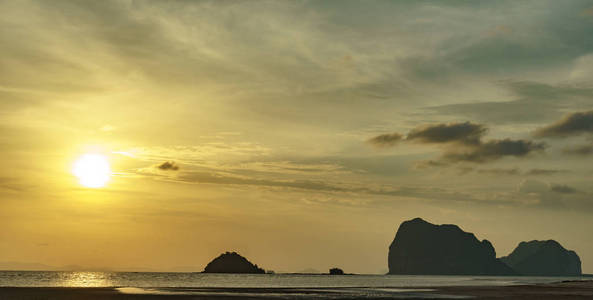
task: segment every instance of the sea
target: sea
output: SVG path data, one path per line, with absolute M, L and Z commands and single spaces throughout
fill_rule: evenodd
M 417 297 L 424 292 L 429 291 L 431 287 L 454 286 L 500 286 L 549 283 L 570 280 L 584 280 L 588 278 L 572 277 L 532 277 L 484 276 L 420 276 L 398 275 L 348 275 L 334 276 L 318 274 L 214 274 L 192 273 L 142 272 L 90 272 L 68 271 L 0 271 L 0 287 L 98 287 L 113 288 L 123 293 L 138 294 L 198 294 L 243 292 L 247 291 L 252 294 L 240 294 L 244 296 L 264 296 L 271 291 L 283 290 L 284 296 L 326 299 L 329 292 L 333 295 L 346 295 L 360 297 L 390 297 L 397 296 L 397 298 Z

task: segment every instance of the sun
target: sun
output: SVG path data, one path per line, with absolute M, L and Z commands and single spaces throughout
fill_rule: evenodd
M 106 156 L 99 154 L 84 154 L 76 161 L 71 172 L 79 179 L 80 184 L 86 187 L 93 188 L 97 188 L 104 187 L 110 179 L 111 173 L 109 162 Z

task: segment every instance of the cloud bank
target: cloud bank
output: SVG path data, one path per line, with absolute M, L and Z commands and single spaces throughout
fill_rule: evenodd
M 485 125 L 468 122 L 461 123 L 452 123 L 430 124 L 419 126 L 411 130 L 406 136 L 405 141 L 417 142 L 428 144 L 443 144 L 443 154 L 439 161 L 430 161 L 424 166 L 436 166 L 459 162 L 483 163 L 500 159 L 504 157 L 525 157 L 534 152 L 541 152 L 545 150 L 547 146 L 545 143 L 532 141 L 523 139 L 495 139 L 484 141 L 483 138 L 488 130 Z M 383 140 L 387 136 L 398 136 L 397 142 L 402 140 L 401 135 L 397 133 L 384 134 L 373 137 L 368 141 Z M 395 146 L 396 143 L 381 143 L 382 147 Z

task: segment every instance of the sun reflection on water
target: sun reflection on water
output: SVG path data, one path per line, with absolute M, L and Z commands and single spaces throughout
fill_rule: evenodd
M 102 272 L 62 272 L 59 277 L 59 284 L 56 286 L 84 287 L 99 287 L 112 286 L 112 282 L 108 273 Z

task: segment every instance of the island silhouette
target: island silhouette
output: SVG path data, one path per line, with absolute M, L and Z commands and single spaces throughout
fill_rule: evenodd
M 265 270 L 252 263 L 244 257 L 235 252 L 226 252 L 217 257 L 207 264 L 203 272 L 204 273 L 226 273 L 249 274 L 265 274 Z
M 579 256 L 573 251 L 567 250 L 556 241 L 553 240 L 541 241 L 534 240 L 529 242 L 522 242 L 516 247 L 512 253 L 500 259 L 522 275 L 537 276 L 582 276 L 581 263 Z
M 388 274 L 409 275 L 459 275 L 526 276 L 582 276 L 580 257 L 574 251 L 568 250 L 554 240 L 522 242 L 508 256 L 497 258 L 493 245 L 486 239 L 479 241 L 473 233 L 464 231 L 457 225 L 450 224 L 436 225 L 419 218 L 415 218 L 403 222 L 399 227 L 394 239 L 389 248 L 388 259 Z M 203 273 L 265 274 L 267 272 L 236 252 L 226 252 L 215 258 L 205 266 Z M 345 275 L 344 270 L 335 267 L 330 269 L 328 275 Z
M 452 224 L 436 225 L 419 218 L 402 222 L 389 249 L 388 260 L 389 274 L 424 275 L 519 275 L 542 276 L 581 276 L 581 262 L 576 252 L 567 250 L 554 240 L 542 241 L 521 242 L 517 248 L 508 256 L 498 259 L 493 245 L 487 240 L 479 241 L 473 233 L 466 232 L 457 226 Z
M 329 273 L 327 274 L 332 275 L 345 275 L 344 271 L 342 269 L 335 267 L 334 268 L 330 268 Z
M 491 243 L 486 240 L 480 241 L 471 233 L 465 232 L 455 225 L 434 225 L 418 217 L 401 224 L 389 249 L 388 260 L 389 274 L 426 275 L 518 275 L 512 268 L 496 258 L 496 253 Z

